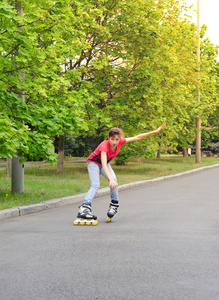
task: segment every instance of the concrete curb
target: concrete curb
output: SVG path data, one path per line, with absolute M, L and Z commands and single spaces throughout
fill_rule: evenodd
M 0 211 L 0 221 L 8 219 L 42 211 L 47 209 L 56 208 L 61 206 L 74 204 L 79 203 L 84 200 L 86 193 L 78 195 L 49 200 L 36 204 L 11 208 L 12 209 L 7 209 Z M 135 182 L 130 183 L 119 186 L 119 191 L 126 190 L 134 188 L 148 184 L 157 182 L 169 179 L 171 179 L 201 171 L 206 170 L 217 167 L 219 167 L 219 164 L 215 164 L 217 165 L 207 166 L 175 174 L 147 180 Z M 98 191 L 95 198 L 110 194 L 109 193 L 109 188 L 103 188 Z

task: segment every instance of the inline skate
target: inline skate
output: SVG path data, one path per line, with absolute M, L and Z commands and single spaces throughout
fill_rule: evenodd
M 107 214 L 107 221 L 106 221 L 108 224 L 117 212 L 118 206 L 119 208 L 119 203 L 116 201 L 112 200 L 109 207 Z
M 92 224 L 94 226 L 98 224 L 97 218 L 98 217 L 92 214 L 91 206 L 86 204 L 81 204 L 83 205 L 79 206 L 79 209 L 77 217 L 73 222 L 74 225 L 90 225 Z

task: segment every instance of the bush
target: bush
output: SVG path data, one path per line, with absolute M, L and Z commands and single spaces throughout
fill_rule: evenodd
M 218 154 L 219 152 L 219 142 L 215 143 L 209 143 L 206 147 L 202 147 L 201 149 L 203 153 L 209 153 L 209 152 L 214 154 Z
M 136 158 L 143 157 L 146 159 L 148 158 L 152 158 L 156 155 L 156 151 L 147 148 L 146 144 L 142 143 L 144 142 L 142 140 L 141 144 L 137 142 L 128 144 L 130 143 L 124 145 L 115 159 L 115 164 L 118 165 L 123 165 L 127 164 L 129 159 L 132 157 Z

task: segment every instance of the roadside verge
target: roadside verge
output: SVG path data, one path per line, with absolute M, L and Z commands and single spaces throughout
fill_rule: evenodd
M 77 195 L 65 197 L 56 199 L 53 199 L 35 204 L 24 206 L 16 207 L 8 209 L 2 210 L 0 212 L 0 221 L 33 213 L 36 213 L 41 211 L 66 205 L 69 205 L 79 203 L 84 200 L 86 193 Z M 131 189 L 151 183 L 155 183 L 164 180 L 175 178 L 186 175 L 205 170 L 212 168 L 219 167 L 219 163 L 215 165 L 202 167 L 184 172 L 152 179 L 142 181 L 134 182 L 128 184 L 120 185 L 119 187 L 119 191 Z M 103 196 L 109 194 L 110 192 L 109 188 L 103 188 L 98 191 L 95 198 Z

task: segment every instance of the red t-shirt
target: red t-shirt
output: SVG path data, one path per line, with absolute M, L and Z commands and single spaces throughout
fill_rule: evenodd
M 108 140 L 104 140 L 95 150 L 95 151 L 91 153 L 91 154 L 87 159 L 88 162 L 92 162 L 96 163 L 101 166 L 102 166 L 101 161 L 101 151 L 104 151 L 107 155 L 107 163 L 108 163 L 116 157 L 120 150 L 121 146 L 125 143 L 126 143 L 126 139 L 125 138 L 121 138 L 117 146 L 116 151 L 112 151 L 110 147 L 109 142 Z

